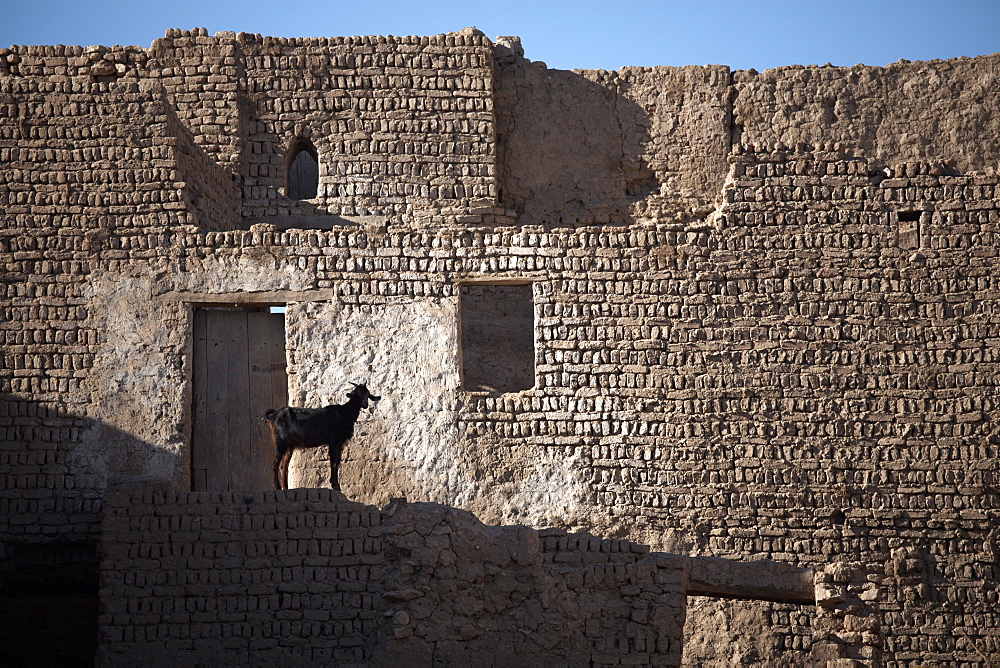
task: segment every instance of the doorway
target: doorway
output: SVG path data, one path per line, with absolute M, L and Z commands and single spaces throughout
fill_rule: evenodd
M 279 408 L 287 404 L 287 382 L 284 313 L 266 306 L 249 308 L 194 308 L 192 470 L 192 491 L 252 492 L 272 489 L 273 446 L 267 426 L 262 418 L 268 408 Z

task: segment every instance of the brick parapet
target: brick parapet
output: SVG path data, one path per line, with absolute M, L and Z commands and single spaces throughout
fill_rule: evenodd
M 526 527 L 486 527 L 468 513 L 436 505 L 395 502 L 384 510 L 350 502 L 333 490 L 314 489 L 250 494 L 177 493 L 166 483 L 148 479 L 113 483 L 104 498 L 99 665 L 121 665 L 138 661 L 158 665 L 167 654 L 171 661 L 238 661 L 285 660 L 307 665 L 329 662 L 384 665 L 403 656 L 409 661 L 471 660 L 503 663 L 514 652 L 520 660 L 628 662 L 679 665 L 687 560 L 669 555 L 640 556 L 649 549 L 586 537 L 541 535 Z M 579 560 L 547 558 L 541 541 L 555 538 L 558 554 L 582 556 Z M 612 560 L 602 568 L 584 558 L 595 553 Z

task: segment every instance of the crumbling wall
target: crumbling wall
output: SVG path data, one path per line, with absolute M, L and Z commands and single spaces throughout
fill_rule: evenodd
M 668 222 L 701 219 L 710 211 L 721 187 L 729 145 L 729 70 L 721 66 L 670 68 L 624 68 L 617 72 L 548 70 L 544 64 L 512 56 L 499 58 L 495 76 L 499 178 L 502 204 L 516 211 L 522 224 L 592 224 L 646 221 Z
M 572 536 L 557 530 L 540 532 L 524 527 L 486 527 L 466 512 L 434 505 L 395 503 L 384 510 L 351 502 L 332 490 L 314 489 L 248 495 L 176 492 L 167 485 L 146 480 L 113 486 L 106 497 L 102 541 L 102 606 L 98 666 L 203 662 L 242 663 L 279 661 L 302 665 L 467 662 L 508 665 L 512 662 L 627 662 L 678 665 L 687 560 L 669 555 L 647 555 L 648 548 L 622 541 Z
M 995 173 L 1000 151 L 1000 117 L 997 113 L 1000 71 L 1000 54 L 988 56 L 916 62 L 901 61 L 882 67 L 858 65 L 851 67 L 788 66 L 757 72 L 753 70 L 733 72 L 734 100 L 733 107 L 734 143 L 794 146 L 797 142 L 816 143 L 840 142 L 854 153 L 883 164 L 913 161 L 943 161 L 963 172 Z

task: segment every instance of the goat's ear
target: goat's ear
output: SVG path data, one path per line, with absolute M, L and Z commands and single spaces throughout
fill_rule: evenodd
M 370 394 L 369 399 L 376 402 L 381 400 L 381 396 L 371 395 Z

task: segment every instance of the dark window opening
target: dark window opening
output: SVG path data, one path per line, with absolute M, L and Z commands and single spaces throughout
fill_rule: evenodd
M 901 249 L 908 250 L 917 249 L 921 247 L 921 221 L 923 212 L 919 211 L 901 211 L 897 213 L 897 247 Z
M 286 194 L 290 199 L 303 200 L 315 198 L 318 192 L 319 174 L 318 155 L 313 145 L 307 140 L 299 140 L 292 147 L 289 153 Z
M 532 284 L 496 285 L 475 284 L 462 286 L 460 306 L 460 331 L 462 351 L 462 386 L 464 390 L 496 392 L 514 392 L 532 388 L 535 383 L 534 311 Z

